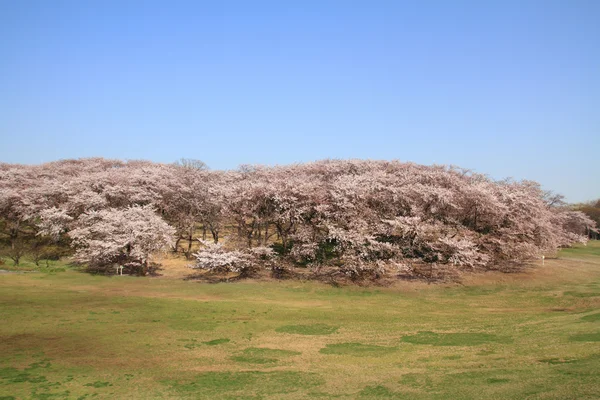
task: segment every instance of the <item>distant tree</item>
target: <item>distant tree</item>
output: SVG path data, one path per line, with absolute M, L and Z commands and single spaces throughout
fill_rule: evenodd
M 47 261 L 46 262 L 46 266 L 49 267 L 49 260 L 57 260 L 65 254 L 65 250 L 59 246 L 56 240 L 51 237 L 38 237 L 36 240 L 32 241 L 31 245 L 29 246 L 27 254 L 38 267 L 43 260 Z
M 183 158 L 181 158 L 174 163 L 176 166 L 194 170 L 204 171 L 209 169 L 208 165 L 203 162 L 203 161 L 195 159 Z
M 243 252 L 235 250 L 226 250 L 221 243 L 212 243 L 214 242 L 202 241 L 203 246 L 202 249 L 195 254 L 196 258 L 196 264 L 192 267 L 217 272 L 240 272 L 248 263 L 248 259 Z
M 1 255 L 2 255 L 12 260 L 14 266 L 19 266 L 21 260 L 28 252 L 29 248 L 28 243 L 21 237 L 19 237 L 11 242 L 11 246 L 6 248 L 2 249 Z
M 28 200 L 26 194 L 28 186 L 32 183 L 26 171 L 15 166 L 8 170 L 0 171 L 0 214 L 1 222 L 0 226 L 1 230 L 0 234 L 5 238 L 12 249 L 16 248 L 19 237 L 28 218 L 27 208 Z
M 556 214 L 555 223 L 562 225 L 563 230 L 561 246 L 567 246 L 575 242 L 583 242 L 587 241 L 588 235 L 592 233 L 597 233 L 597 225 L 595 221 L 588 217 L 585 213 L 578 211 L 565 210 Z
M 252 276 L 256 271 L 262 267 L 274 268 L 270 261 L 274 254 L 272 249 L 264 246 L 241 250 L 227 250 L 222 243 L 217 243 L 201 240 L 202 248 L 195 254 L 196 262 L 191 268 L 223 273 L 235 272 L 244 277 Z
M 596 227 L 587 231 L 590 238 L 594 238 L 596 239 L 600 238 L 598 230 L 600 227 L 600 198 L 586 203 L 576 204 L 573 208 L 574 210 L 579 211 L 587 215 L 590 219 L 594 221 L 596 225 Z

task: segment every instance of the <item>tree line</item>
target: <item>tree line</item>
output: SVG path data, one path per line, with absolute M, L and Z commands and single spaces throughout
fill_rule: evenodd
M 595 222 L 596 227 L 600 227 L 600 199 L 589 201 L 590 202 L 575 204 L 573 207 L 574 210 L 582 212 L 588 216 L 591 220 Z M 592 227 L 589 227 L 587 230 L 588 237 L 591 239 L 600 240 L 600 232 Z
M 325 268 L 353 278 L 397 271 L 414 275 L 424 266 L 437 270 L 506 269 L 576 242 L 585 242 L 590 232 L 596 232 L 596 223 L 583 213 L 567 206 L 560 197 L 543 190 L 538 183 L 530 181 L 494 180 L 485 175 L 452 166 L 427 166 L 396 161 L 330 160 L 282 166 L 243 165 L 236 170 L 211 171 L 200 161 L 186 160 L 173 164 L 91 158 L 59 161 L 37 165 L 0 164 L 0 227 L 6 255 L 17 263 L 24 252 L 39 253 L 38 258 L 61 256 L 66 248 L 72 249 L 74 260 L 100 270 L 122 264 L 145 275 L 155 254 L 163 250 L 180 250 L 195 261 L 195 268 L 246 273 L 255 268 L 282 270 L 292 267 Z M 202 242 L 201 250 L 193 252 L 193 243 Z

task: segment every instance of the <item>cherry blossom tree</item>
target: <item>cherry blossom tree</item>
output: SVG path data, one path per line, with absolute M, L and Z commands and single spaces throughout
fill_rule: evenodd
M 98 211 L 92 211 L 85 213 L 78 218 L 75 228 L 68 232 L 76 249 L 75 259 L 94 267 L 108 268 L 115 264 L 127 266 L 136 270 L 143 276 L 148 272 L 149 262 L 154 254 L 172 245 L 175 230 L 164 221 L 154 210 L 152 206 L 131 206 L 124 209 L 110 208 Z
M 322 267 L 332 268 L 353 277 L 382 273 L 392 265 L 406 271 L 416 265 L 457 270 L 513 268 L 527 260 L 586 239 L 587 234 L 598 231 L 594 221 L 568 207 L 561 196 L 544 190 L 536 182 L 504 180 L 499 181 L 459 167 L 438 165 L 428 166 L 392 161 L 351 160 L 329 160 L 283 166 L 244 166 L 232 171 L 212 171 L 193 159 L 169 165 L 136 160 L 124 161 L 93 158 L 60 161 L 33 166 L 0 164 L 0 240 L 19 258 L 33 240 L 67 243 L 70 239 L 78 260 L 97 266 L 126 263 L 145 272 L 153 252 L 172 244 L 191 257 L 199 238 L 205 240 L 209 234 L 214 245 L 226 239 L 227 247 L 203 245 L 196 255 L 197 268 L 243 270 L 243 263 Z M 257 256 L 262 250 L 275 254 Z

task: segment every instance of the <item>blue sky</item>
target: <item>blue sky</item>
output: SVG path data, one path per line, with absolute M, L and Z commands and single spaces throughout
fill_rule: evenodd
M 0 161 L 28 163 L 94 156 L 172 162 L 182 157 L 201 159 L 214 169 L 234 168 L 243 163 L 282 164 L 328 158 L 397 159 L 425 164 L 454 164 L 499 178 L 532 179 L 576 202 L 600 197 L 598 162 L 600 131 L 600 2 L 595 0 L 495 1 L 238 1 L 58 1 L 0 0 Z

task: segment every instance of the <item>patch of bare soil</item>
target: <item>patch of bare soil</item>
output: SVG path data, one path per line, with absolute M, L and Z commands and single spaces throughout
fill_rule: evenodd
M 177 255 L 167 254 L 155 260 L 160 266 L 155 272 L 155 276 L 166 279 L 183 279 L 190 275 L 194 271 L 190 267 L 193 261 Z

